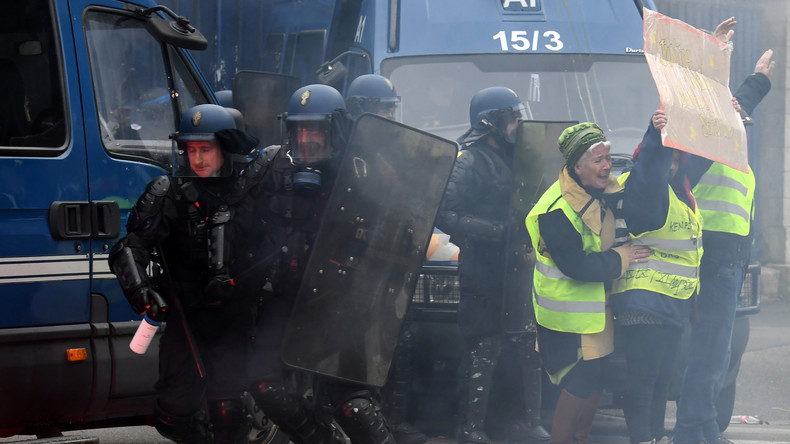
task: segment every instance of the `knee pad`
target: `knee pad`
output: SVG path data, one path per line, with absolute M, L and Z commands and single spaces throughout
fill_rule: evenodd
M 260 382 L 253 387 L 251 393 L 259 408 L 271 419 L 276 422 L 294 415 L 303 409 L 303 407 L 298 399 L 293 395 L 280 383 Z
M 335 417 L 336 420 L 350 439 L 352 443 L 359 444 L 396 444 L 378 407 L 376 406 L 371 397 L 353 397 L 342 403 Z
M 292 437 L 294 441 L 306 444 L 320 444 L 331 440 L 332 433 L 329 428 L 316 420 L 314 415 L 305 408 L 297 397 L 289 392 L 281 383 L 273 383 L 261 382 L 252 387 L 252 395 L 259 407 L 269 419 Z
M 154 419 L 154 425 L 160 435 L 177 443 L 192 444 L 212 444 L 212 439 L 209 430 L 208 425 L 199 413 L 187 416 L 177 416 L 169 414 L 157 406 L 155 410 Z
M 492 337 L 488 336 L 480 339 L 471 345 L 467 350 L 469 359 L 469 363 L 472 375 L 481 372 L 492 372 L 498 360 L 501 349 L 501 343 L 498 337 Z

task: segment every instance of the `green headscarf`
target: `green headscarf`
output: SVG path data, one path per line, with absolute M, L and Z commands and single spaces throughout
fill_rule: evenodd
M 603 133 L 602 129 L 596 124 L 591 122 L 583 122 L 565 129 L 560 136 L 558 140 L 559 149 L 566 160 L 567 167 L 574 167 L 585 151 L 595 144 L 607 140 Z

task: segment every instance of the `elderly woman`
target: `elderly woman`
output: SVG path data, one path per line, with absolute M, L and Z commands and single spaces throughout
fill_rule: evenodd
M 650 253 L 650 248 L 625 244 L 615 248 L 615 207 L 623 189 L 611 173 L 610 144 L 597 124 L 586 122 L 565 129 L 558 140 L 559 148 L 566 160 L 557 181 L 546 191 L 527 216 L 526 223 L 537 257 L 534 276 L 533 303 L 538 324 L 538 345 L 552 382 L 563 387 L 556 406 L 551 434 L 551 443 L 586 443 L 602 392 L 602 372 L 605 359 L 614 349 L 612 316 L 608 306 L 608 293 L 612 281 L 622 275 L 631 263 L 642 262 Z

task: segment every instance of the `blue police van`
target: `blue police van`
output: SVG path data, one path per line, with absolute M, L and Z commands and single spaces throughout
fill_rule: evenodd
M 0 22 L 0 98 L 0 233 L 0 437 L 18 434 L 56 435 L 62 429 L 140 421 L 153 410 L 153 387 L 157 374 L 157 346 L 144 355 L 133 354 L 128 346 L 141 318 L 131 310 L 106 262 L 112 243 L 124 234 L 126 215 L 149 181 L 169 169 L 172 134 L 182 113 L 193 105 L 215 101 L 214 95 L 186 50 L 206 48 L 207 39 L 167 8 L 153 8 L 155 3 L 105 0 L 30 0 L 6 3 Z

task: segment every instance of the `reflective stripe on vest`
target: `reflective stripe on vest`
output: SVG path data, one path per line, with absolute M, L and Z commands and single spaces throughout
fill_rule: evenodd
M 694 188 L 692 192 L 696 200 L 704 221 L 704 230 L 731 233 L 742 236 L 749 235 L 751 218 L 753 214 L 753 208 L 755 181 L 753 171 L 749 167 L 749 172 L 745 173 L 720 163 L 713 163 Z
M 554 266 L 537 261 L 535 266 L 537 271 L 547 277 L 555 279 L 571 279 Z
M 582 238 L 583 249 L 587 253 L 600 251 L 600 238 L 588 228 L 577 214 L 562 197 L 558 180 L 548 189 L 531 210 L 525 221 L 536 252 L 536 264 L 533 279 L 533 302 L 537 323 L 552 330 L 576 333 L 597 333 L 605 328 L 605 291 L 603 282 L 583 282 L 572 279 L 559 270 L 547 251 L 539 232 L 538 217 L 552 210 L 562 210 Z
M 631 264 L 626 272 L 613 283 L 612 295 L 634 289 L 641 289 L 655 292 L 679 299 L 688 299 L 699 286 L 698 272 L 702 253 L 702 220 L 699 209 L 694 211 L 677 197 L 672 188 L 667 185 L 669 189 L 669 207 L 664 225 L 658 229 L 633 237 L 633 244 L 649 246 L 652 250 L 647 263 Z
M 603 313 L 600 302 L 590 301 L 559 301 L 543 297 L 533 290 L 534 302 L 537 305 L 548 310 L 565 313 Z

